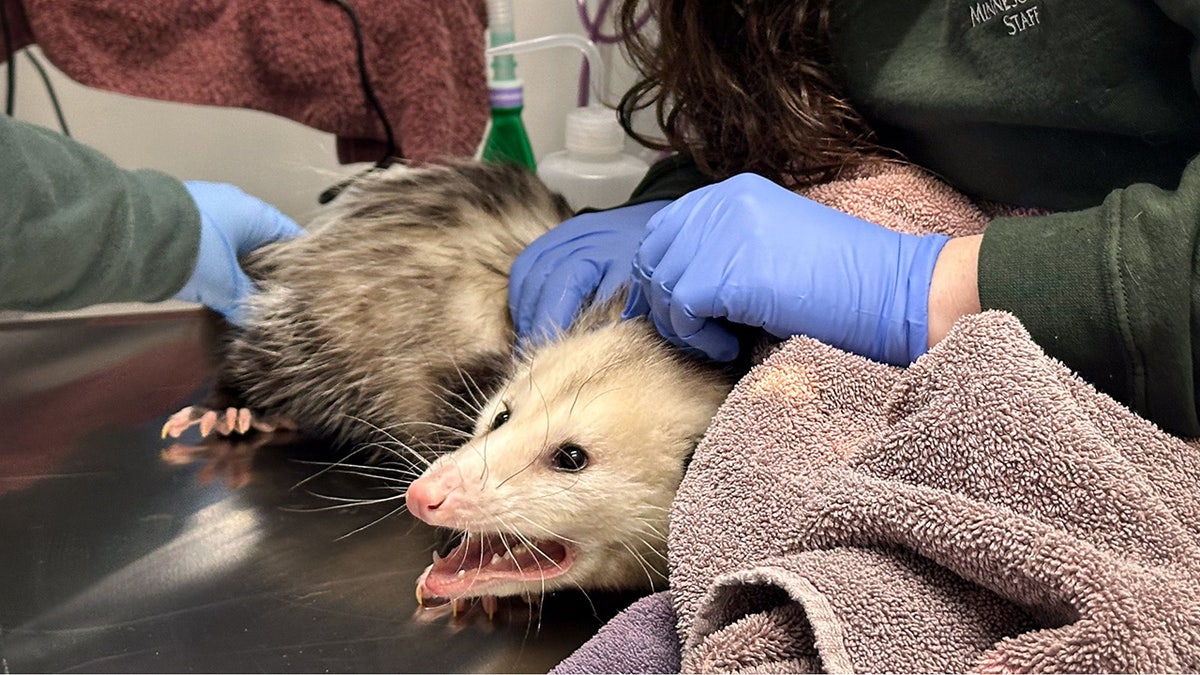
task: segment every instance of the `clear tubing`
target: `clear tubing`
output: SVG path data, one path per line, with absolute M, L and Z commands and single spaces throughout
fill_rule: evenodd
M 513 10 L 511 0 L 487 0 L 489 42 L 491 47 L 496 47 L 513 43 L 515 39 L 515 31 L 513 19 Z M 510 55 L 497 55 L 492 58 L 493 80 L 505 81 L 515 79 L 515 59 Z
M 487 0 L 488 26 L 489 32 L 501 38 L 505 37 L 509 38 L 503 44 L 513 41 L 515 35 L 513 17 L 513 12 L 511 0 Z
M 489 57 L 515 54 L 562 46 L 575 47 L 583 53 L 589 66 L 589 86 L 596 101 L 600 101 L 603 76 L 603 62 L 599 50 L 593 42 L 577 34 L 569 33 L 561 33 L 490 47 L 486 53 Z

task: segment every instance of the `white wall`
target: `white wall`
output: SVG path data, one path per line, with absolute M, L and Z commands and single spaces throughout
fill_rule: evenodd
M 550 152 L 563 149 L 566 115 L 577 102 L 579 72 L 582 56 L 573 48 L 560 47 L 518 55 L 517 75 L 525 82 L 525 108 L 523 116 L 535 155 L 539 159 Z M 575 0 L 513 0 L 517 41 L 555 33 L 584 33 L 579 19 Z M 632 71 L 618 48 L 612 45 L 599 45 L 605 60 L 604 86 L 605 90 L 604 102 L 615 106 L 623 91 L 633 82 Z M 596 0 L 588 0 L 592 13 L 599 4 Z M 629 151 L 640 153 L 640 149 L 630 143 Z
M 157 168 L 183 179 L 201 179 L 231 182 L 272 203 L 302 223 L 317 209 L 316 196 L 337 178 L 361 168 L 337 165 L 333 136 L 277 116 L 250 110 L 214 108 L 139 99 L 83 87 L 65 77 L 44 58 L 74 138 L 104 152 L 126 168 Z M 575 103 L 580 57 L 570 49 L 562 48 L 518 56 L 518 74 L 526 83 L 525 121 L 537 158 L 562 147 L 565 115 Z M 574 0 L 513 0 L 517 40 L 560 32 L 582 32 Z M 57 129 L 57 123 L 40 79 L 26 57 L 18 55 L 16 117 Z M 628 79 L 627 68 L 620 68 L 610 89 L 616 93 Z M 605 52 L 620 60 L 618 51 L 610 49 Z

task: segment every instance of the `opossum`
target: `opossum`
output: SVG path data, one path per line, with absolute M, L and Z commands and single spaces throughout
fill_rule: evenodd
M 668 510 L 689 456 L 739 372 L 701 360 L 670 346 L 646 319 L 621 320 L 623 294 L 588 305 L 562 334 L 517 348 L 507 302 L 508 273 L 514 259 L 531 241 L 572 215 L 564 200 L 527 171 L 507 165 L 455 162 L 444 165 L 387 169 L 354 181 L 306 236 L 264 247 L 244 264 L 261 289 L 247 305 L 247 327 L 230 335 L 218 372 L 218 389 L 239 402 L 228 414 L 185 408 L 164 429 L 175 437 L 194 422 L 223 433 L 274 428 L 281 419 L 344 448 L 371 444 L 418 453 L 433 460 L 408 488 L 405 500 L 411 513 L 425 522 L 465 533 L 458 547 L 428 568 L 418 581 L 418 597 L 460 598 L 540 594 L 562 588 L 649 589 L 664 578 Z
M 449 598 L 535 594 L 562 588 L 650 588 L 665 577 L 665 541 L 670 503 L 682 478 L 686 461 L 730 387 L 724 373 L 682 359 L 644 320 L 620 322 L 600 311 L 577 322 L 564 337 L 521 360 L 515 371 L 482 408 L 473 436 L 462 448 L 437 460 L 408 489 L 405 500 L 410 512 L 425 522 L 467 532 L 463 542 L 444 559 L 436 559 L 418 583 L 418 594 Z

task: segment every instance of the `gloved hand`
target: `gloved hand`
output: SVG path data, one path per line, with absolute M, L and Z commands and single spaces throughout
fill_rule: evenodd
M 304 232 L 296 223 L 272 206 L 229 184 L 195 181 L 183 183 L 199 209 L 201 222 L 199 251 L 192 277 L 173 298 L 204 304 L 221 313 L 234 324 L 241 324 L 242 301 L 254 290 L 254 284 L 239 267 L 238 258 L 267 243 L 300 235 Z
M 719 319 L 762 328 L 780 339 L 803 333 L 833 346 L 888 363 L 905 366 L 927 350 L 928 299 L 934 264 L 948 237 L 900 234 L 824 206 L 752 174 L 742 174 L 685 195 L 657 213 L 647 224 L 647 231 L 634 260 L 634 286 L 624 314 L 628 317 L 648 313 L 659 331 L 677 345 L 694 347 L 717 361 L 736 358 L 739 343 Z
M 510 273 L 509 306 L 520 342 L 543 339 L 568 326 L 587 298 L 605 299 L 612 296 L 621 286 L 629 283 L 632 259 L 650 217 L 669 202 L 656 201 L 579 215 L 565 221 L 533 242 L 515 260 Z

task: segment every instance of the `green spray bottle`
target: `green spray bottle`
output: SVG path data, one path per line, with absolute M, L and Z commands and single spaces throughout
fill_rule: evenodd
M 515 76 L 516 58 L 509 53 L 492 57 L 492 77 L 489 82 L 489 96 L 491 119 L 481 155 L 484 161 L 493 163 L 508 162 L 521 166 L 532 172 L 536 170 L 536 162 L 521 115 L 523 108 L 523 82 Z M 488 0 L 489 30 L 490 47 L 496 47 L 512 43 L 515 37 L 512 21 L 512 4 L 506 0 Z

